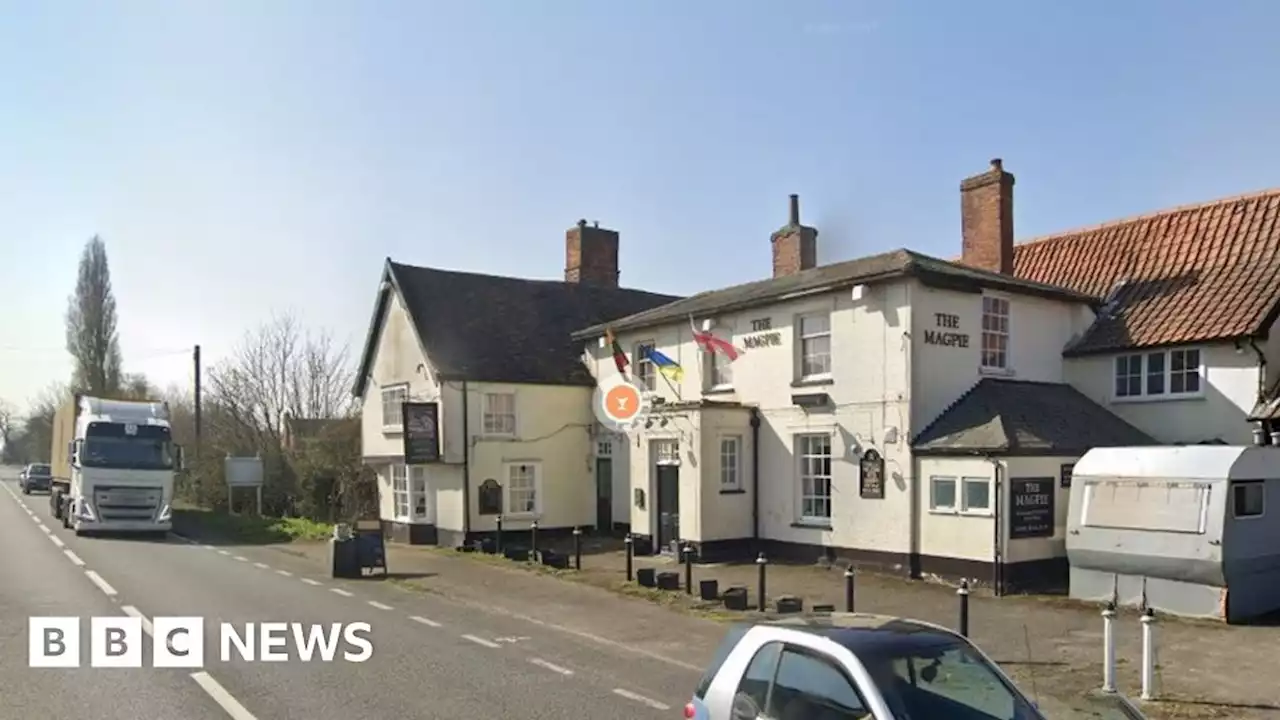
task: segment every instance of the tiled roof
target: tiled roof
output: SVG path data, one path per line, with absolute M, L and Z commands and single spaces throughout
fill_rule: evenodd
M 1070 386 L 1062 384 L 983 378 L 913 439 L 913 450 L 925 454 L 995 454 L 1078 455 L 1094 447 L 1125 447 L 1157 444 L 1155 440 Z
M 785 298 L 813 292 L 826 292 L 859 285 L 913 276 L 930 285 L 977 292 L 983 287 L 1078 302 L 1090 302 L 1094 299 L 1071 290 L 991 272 L 936 258 L 905 249 L 899 249 L 882 254 L 817 267 L 797 273 L 706 292 L 613 321 L 609 325 L 615 330 L 631 330 L 685 320 L 691 316 L 701 317 L 768 305 Z M 574 336 L 580 338 L 593 337 L 604 333 L 605 324 L 578 329 Z
M 622 288 L 610 288 L 558 281 L 521 279 L 413 266 L 388 261 L 384 275 L 387 286 L 380 290 L 353 393 L 363 395 L 379 333 L 383 311 L 393 288 L 399 292 L 419 337 L 437 371 L 443 378 L 479 381 L 593 386 L 594 380 L 581 359 L 581 343 L 569 337 L 574 330 L 676 301 L 678 297 Z
M 1164 211 L 1038 239 L 1015 246 L 1014 271 L 1016 277 L 1064 287 L 1112 301 L 1112 312 L 1104 314 L 1065 353 L 1078 355 L 1133 348 L 1230 339 L 1259 334 L 1271 326 L 1280 298 L 1280 189 Z

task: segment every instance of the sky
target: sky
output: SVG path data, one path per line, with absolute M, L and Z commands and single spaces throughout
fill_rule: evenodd
M 564 276 L 564 231 L 582 217 L 620 231 L 622 285 L 683 295 L 769 276 L 769 234 L 786 221 L 788 193 L 800 194 L 803 221 L 818 228 L 821 263 L 905 247 L 950 259 L 960 253 L 959 182 L 999 156 L 1016 176 L 1015 227 L 1019 239 L 1280 185 L 1280 95 L 1271 90 L 1280 60 L 1280 2 L 1236 0 L 1081 0 L 1077 2 L 852 0 L 457 1 L 209 0 L 83 3 L 0 0 L 0 397 L 22 408 L 43 389 L 70 376 L 63 320 L 83 244 L 96 233 L 106 240 L 126 368 L 163 385 L 191 386 L 191 346 L 200 343 L 207 364 L 226 358 L 247 331 L 284 312 L 361 350 L 384 260 L 475 272 L 550 279 Z

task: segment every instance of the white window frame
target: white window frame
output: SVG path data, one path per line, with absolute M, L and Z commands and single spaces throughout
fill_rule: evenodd
M 380 391 L 382 414 L 382 427 L 384 431 L 391 432 L 403 431 L 403 404 L 409 400 L 409 387 L 407 383 L 398 383 L 381 387 Z
M 795 319 L 796 354 L 795 359 L 795 376 L 802 381 L 828 379 L 832 376 L 832 349 L 831 316 L 829 312 L 814 312 L 797 315 Z M 805 331 L 804 321 L 822 319 L 826 325 L 825 331 Z M 806 373 L 806 362 L 808 358 L 818 359 L 825 358 L 820 364 L 820 369 Z M 826 339 L 826 351 L 811 351 L 809 344 Z
M 504 463 L 503 471 L 504 517 L 540 517 L 542 512 L 542 464 L 537 461 L 513 461 Z M 531 477 L 532 487 L 523 486 L 517 488 L 514 473 L 518 470 L 528 470 Z M 531 510 L 524 496 L 529 491 L 533 493 Z M 516 500 L 521 500 L 518 506 Z M 521 495 L 515 495 L 518 491 Z
M 1266 515 L 1266 480 L 1250 480 L 1230 483 L 1231 493 L 1230 499 L 1232 518 L 1242 520 L 1254 520 L 1262 518 Z M 1260 487 L 1261 508 L 1258 513 L 1237 514 L 1236 495 L 1246 488 Z
M 408 498 L 410 515 L 413 521 L 428 521 L 431 517 L 431 506 L 429 468 L 423 465 L 408 466 Z M 419 510 L 419 501 L 421 501 L 421 510 Z
M 958 485 L 958 500 L 960 504 L 959 512 L 963 514 L 988 516 L 993 514 L 994 494 L 991 478 L 979 476 L 962 476 Z M 967 490 L 970 485 L 984 485 L 987 490 L 987 507 L 970 507 L 967 494 Z
M 482 434 L 486 436 L 515 437 L 517 428 L 517 403 L 516 392 L 485 392 L 482 396 Z
M 647 354 L 642 352 L 646 348 L 650 350 L 656 349 L 656 340 L 646 340 L 635 343 L 633 353 L 634 377 L 642 389 L 652 392 L 656 391 L 656 378 L 657 368 Z
M 609 439 L 597 439 L 595 447 L 595 456 L 601 458 L 609 458 L 613 457 L 613 442 Z
M 402 464 L 394 464 L 389 466 L 388 472 L 393 501 L 393 520 L 400 522 L 409 522 L 411 518 L 412 506 L 410 500 L 410 491 L 408 477 L 407 466 Z
M 932 475 L 929 479 L 928 494 L 929 511 L 935 514 L 989 516 L 994 515 L 994 489 L 991 477 L 976 476 Z M 967 486 L 981 484 L 987 486 L 987 508 L 977 508 L 969 506 L 966 492 Z M 939 483 L 948 484 L 952 489 L 954 500 L 952 505 L 940 505 L 936 496 L 935 489 Z
M 1111 395 L 1114 402 L 1133 402 L 1186 399 L 1204 397 L 1205 388 L 1204 349 L 1197 347 L 1177 347 L 1167 349 L 1127 352 L 1114 356 L 1112 362 Z M 1196 390 L 1174 391 L 1175 380 L 1179 378 L 1184 389 L 1189 377 L 1196 377 Z M 1129 382 L 1138 380 L 1138 393 L 1130 393 Z M 1121 378 L 1125 378 L 1125 387 L 1120 386 Z M 1173 369 L 1175 364 L 1183 366 L 1178 370 Z M 1188 358 L 1194 363 L 1187 367 Z M 1122 363 L 1126 372 L 1121 374 Z M 1153 364 L 1159 367 L 1153 371 Z
M 959 484 L 957 476 L 937 475 L 929 476 L 928 499 L 930 513 L 945 514 L 957 514 L 961 500 Z M 940 483 L 951 485 L 954 499 L 950 505 L 939 504 L 934 488 Z
M 830 433 L 808 433 L 795 435 L 794 440 L 796 464 L 796 482 L 797 504 L 796 513 L 799 523 L 830 526 L 832 521 L 833 507 L 833 485 L 834 459 L 833 439 Z M 828 465 L 828 474 L 806 473 L 806 460 L 826 458 Z M 825 498 L 827 515 L 822 515 L 806 512 L 806 501 L 820 502 Z M 809 441 L 825 441 L 826 449 L 825 455 L 812 452 L 812 448 L 808 447 Z M 806 490 L 806 480 L 813 484 L 811 490 Z M 820 483 L 825 483 L 825 493 L 820 492 Z
M 733 369 L 731 359 L 719 352 L 705 352 L 703 355 L 704 387 L 706 391 L 729 391 L 733 389 Z M 732 343 L 732 335 L 728 339 Z
M 725 435 L 719 437 L 718 442 L 719 470 L 720 474 L 720 492 L 736 492 L 742 490 L 742 460 L 743 438 L 739 435 Z
M 1010 330 L 1011 302 L 1008 297 L 992 294 L 983 294 L 982 299 L 982 325 L 980 355 L 980 369 L 984 371 L 1009 372 Z

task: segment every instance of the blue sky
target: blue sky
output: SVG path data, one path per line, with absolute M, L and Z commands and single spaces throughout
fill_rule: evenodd
M 63 343 L 63 316 L 83 242 L 99 232 L 111 258 L 126 365 L 164 382 L 189 383 L 189 346 L 201 342 L 210 361 L 228 353 L 245 330 L 286 310 L 360 348 L 383 258 L 444 268 L 545 278 L 563 275 L 563 231 L 581 217 L 620 230 L 623 285 L 685 294 L 769 275 L 769 233 L 786 220 L 787 194 L 800 193 L 804 220 L 819 227 L 822 262 L 905 246 L 949 258 L 960 249 L 958 182 L 999 156 L 1017 177 L 1015 224 L 1020 238 L 1280 184 L 1280 96 L 1271 90 L 1280 60 L 1280 2 L 1131 0 L 1125 2 L 721 1 L 510 0 L 339 2 L 319 0 L 70 3 L 0 0 L 0 364 L 0 396 L 18 404 L 70 371 Z

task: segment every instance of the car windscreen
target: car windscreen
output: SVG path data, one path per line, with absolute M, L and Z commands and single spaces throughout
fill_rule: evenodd
M 51 474 L 51 470 L 49 465 L 41 464 L 36 464 L 31 466 L 29 474 L 33 476 L 47 476 Z
M 695 691 L 695 696 L 700 699 L 704 698 L 716 674 L 738 643 L 752 626 L 744 624 L 737 624 L 730 628 L 717 650 L 711 662 L 707 667 Z

